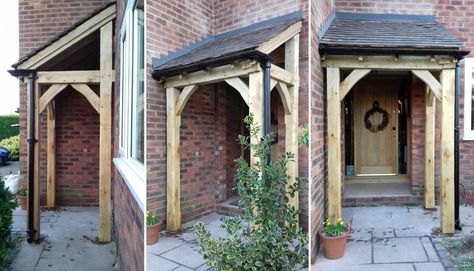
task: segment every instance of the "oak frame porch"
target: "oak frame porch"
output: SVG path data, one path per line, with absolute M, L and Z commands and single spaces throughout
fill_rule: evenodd
M 161 82 L 166 89 L 167 111 L 167 230 L 176 231 L 180 229 L 181 223 L 180 190 L 180 136 L 181 114 L 187 102 L 193 93 L 198 89 L 199 85 L 209 84 L 219 82 L 225 82 L 238 91 L 249 108 L 249 113 L 253 114 L 257 125 L 262 126 L 264 122 L 263 102 L 264 80 L 264 72 L 258 61 L 244 58 L 228 64 L 210 67 L 189 73 L 185 73 L 165 78 L 161 78 Z M 298 102 L 299 80 L 299 34 L 301 27 L 301 22 L 289 28 L 290 31 L 284 31 L 273 39 L 261 45 L 257 50 L 267 55 L 281 45 L 285 46 L 285 69 L 281 68 L 275 65 L 271 65 L 270 72 L 270 90 L 276 88 L 281 98 L 285 113 L 285 151 L 295 153 L 295 162 L 288 164 L 289 185 L 294 184 L 298 169 L 298 142 L 297 138 L 298 128 Z M 298 208 L 298 194 L 289 200 L 291 205 Z M 251 154 L 251 163 L 256 162 Z M 248 78 L 248 84 L 243 80 Z
M 454 201 L 454 100 L 456 58 L 449 56 L 372 55 L 325 55 L 322 60 L 322 64 L 326 69 L 327 91 L 327 111 L 328 131 L 328 200 L 327 215 L 330 221 L 334 221 L 342 215 L 342 208 L 341 187 L 342 177 L 341 136 L 341 102 L 355 84 L 373 70 L 387 70 L 410 71 L 426 84 L 425 135 L 425 155 L 424 208 L 435 208 L 435 153 L 434 138 L 435 116 L 435 98 L 441 102 L 441 186 L 440 192 L 441 218 L 441 229 L 443 233 L 453 233 L 455 229 L 454 216 L 455 207 Z M 341 82 L 340 73 L 342 69 L 351 70 L 350 74 Z M 440 72 L 440 80 L 434 77 L 431 71 Z
M 99 137 L 99 240 L 108 243 L 111 239 L 111 195 L 112 107 L 112 85 L 115 80 L 115 72 L 113 68 L 113 28 L 116 15 L 116 5 L 111 3 L 86 20 L 68 30 L 61 36 L 19 62 L 11 73 L 28 85 L 28 97 L 34 100 L 33 106 L 28 108 L 29 115 L 27 119 L 28 127 L 34 127 L 34 138 L 30 138 L 30 144 L 34 144 L 34 155 L 28 151 L 27 156 L 33 156 L 33 165 L 27 168 L 33 168 L 32 172 L 28 170 L 28 177 L 33 179 L 33 191 L 28 193 L 28 207 L 28 228 L 31 232 L 31 241 L 40 241 L 40 182 L 39 178 L 40 162 L 40 127 L 39 122 L 41 113 L 47 109 L 47 138 L 46 142 L 47 162 L 47 207 L 56 207 L 56 197 L 55 186 L 56 182 L 55 123 L 56 116 L 54 99 L 58 94 L 69 86 L 84 96 L 99 115 L 100 122 Z M 43 70 L 42 66 L 63 53 L 96 31 L 100 33 L 100 51 L 99 70 L 73 70 L 51 71 Z M 99 96 L 92 90 L 90 85 L 99 85 Z M 49 87 L 41 96 L 41 89 L 44 85 Z

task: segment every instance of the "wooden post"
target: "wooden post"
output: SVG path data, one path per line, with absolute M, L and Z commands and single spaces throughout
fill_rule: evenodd
M 166 90 L 167 100 L 166 99 L 167 107 L 167 229 L 170 231 L 179 231 L 181 224 L 180 195 L 180 156 L 179 152 L 180 144 L 180 124 L 181 116 L 177 114 L 177 107 L 180 91 L 175 88 L 169 88 Z
M 435 97 L 429 87 L 430 86 L 426 86 L 425 99 L 425 147 L 425 169 L 424 192 L 424 208 L 429 209 L 435 208 L 435 111 L 436 103 L 434 97 Z
M 112 71 L 112 41 L 113 43 L 112 32 L 113 30 L 112 21 L 100 28 L 100 73 L 101 77 L 100 86 L 100 130 L 99 153 L 99 240 L 105 242 L 111 241 L 111 154 L 111 107 L 112 101 L 111 97 L 113 76 Z
M 51 208 L 55 207 L 56 203 L 55 191 L 56 165 L 56 159 L 55 136 L 55 114 L 54 101 L 51 101 L 47 107 L 47 207 Z
M 249 113 L 253 115 L 254 119 L 254 123 L 261 128 L 259 138 L 263 136 L 263 76 L 263 72 L 259 71 L 261 72 L 257 72 L 249 74 Z M 258 158 L 254 157 L 254 153 L 252 150 L 250 156 L 250 161 L 251 165 L 255 165 L 258 161 Z M 251 137 L 251 143 L 253 144 L 257 143 L 258 139 Z
M 298 175 L 298 121 L 299 77 L 299 33 L 285 43 L 285 69 L 294 75 L 295 80 L 293 85 L 288 87 L 288 91 L 290 95 L 290 101 L 288 101 L 291 108 L 291 113 L 285 111 L 285 151 L 294 154 L 294 161 L 288 162 L 288 177 L 289 175 L 288 185 L 293 185 L 295 182 Z M 295 193 L 295 197 L 290 198 L 289 203 L 297 209 L 299 205 L 299 195 Z
M 342 176 L 341 171 L 341 113 L 340 94 L 339 90 L 340 84 L 340 73 L 339 68 L 327 68 L 327 108 L 328 149 L 328 217 L 329 221 L 334 222 L 342 215 L 341 206 L 341 180 Z
M 444 69 L 441 73 L 442 96 L 441 105 L 441 194 L 440 198 L 441 204 L 441 228 L 443 233 L 454 233 L 455 230 L 454 225 L 454 157 L 454 99 L 455 69 Z
M 40 238 L 40 180 L 39 175 L 40 171 L 39 169 L 40 147 L 40 119 L 39 104 L 39 100 L 41 93 L 40 88 L 38 83 L 35 83 L 35 136 L 37 141 L 35 145 L 34 160 L 34 204 L 33 208 L 34 212 L 34 229 L 36 230 L 33 235 L 33 240 L 37 242 Z

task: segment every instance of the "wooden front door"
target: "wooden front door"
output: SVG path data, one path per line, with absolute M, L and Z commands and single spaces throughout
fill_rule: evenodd
M 393 175 L 398 173 L 398 153 L 397 149 L 398 133 L 398 94 L 399 84 L 396 79 L 367 77 L 357 84 L 353 89 L 354 101 L 354 145 L 355 171 L 356 175 Z

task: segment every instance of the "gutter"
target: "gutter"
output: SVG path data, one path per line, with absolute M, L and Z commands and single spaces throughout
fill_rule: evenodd
M 455 57 L 462 58 L 470 53 L 470 51 L 459 50 L 459 48 L 443 49 L 436 49 L 422 48 L 418 49 L 414 48 L 408 48 L 404 49 L 400 48 L 371 48 L 363 47 L 365 48 L 353 47 L 332 47 L 324 44 L 320 44 L 319 51 L 321 55 L 325 54 L 338 54 L 355 55 L 366 54 L 377 55 L 388 54 L 411 55 L 446 55 Z

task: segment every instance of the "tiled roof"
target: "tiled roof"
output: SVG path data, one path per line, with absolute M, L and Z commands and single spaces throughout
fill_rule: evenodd
M 300 13 L 293 13 L 287 15 L 228 32 L 213 36 L 209 36 L 203 39 L 181 49 L 167 56 L 157 59 L 153 59 L 153 68 L 154 72 L 158 72 L 173 69 L 185 68 L 212 59 L 217 59 L 227 57 L 238 54 L 255 51 L 257 47 L 279 34 L 295 23 L 302 20 Z
M 458 51 L 464 45 L 440 24 L 436 22 L 434 16 L 418 15 L 371 14 L 343 13 L 336 13 L 320 40 L 320 48 L 324 50 L 330 48 L 346 48 L 387 49 L 402 49 L 452 51 Z

